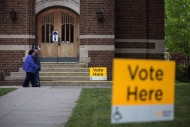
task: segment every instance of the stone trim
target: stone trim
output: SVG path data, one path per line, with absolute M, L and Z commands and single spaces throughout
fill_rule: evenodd
M 147 39 L 115 39 L 115 42 L 147 42 Z
M 149 54 L 154 53 L 164 53 L 164 40 L 148 39 L 149 40 L 145 39 L 115 39 L 116 44 L 117 43 L 122 42 L 127 42 L 125 43 L 130 42 L 142 42 L 155 43 L 155 49 L 150 49 L 140 48 L 136 49 L 138 48 L 117 48 L 115 49 L 115 53 L 151 53 Z
M 149 40 L 147 41 L 147 39 L 119 39 L 115 39 L 115 42 L 151 42 L 155 42 L 164 43 L 164 40 L 158 39 L 148 39 Z
M 80 35 L 80 39 L 89 39 L 94 38 L 99 39 L 97 38 L 106 39 L 108 38 L 109 39 L 114 39 L 115 37 L 115 35 Z
M 36 14 L 42 10 L 49 7 L 56 6 L 64 6 L 69 8 L 73 10 L 77 13 L 80 14 L 80 2 L 78 2 L 74 0 L 55 0 L 57 1 L 53 0 L 40 0 L 42 1 L 38 1 L 35 6 L 35 14 Z
M 8 39 L 13 38 L 18 38 L 31 39 L 35 39 L 35 35 L 0 35 L 0 38 L 10 38 Z
M 9 50 L 24 50 L 25 52 L 25 57 L 23 58 L 23 62 L 25 58 L 28 54 L 28 51 L 33 47 L 29 45 L 0 45 L 0 50 L 4 51 L 4 50 L 8 51 Z
M 90 59 L 88 55 L 88 51 L 114 51 L 115 49 L 115 45 L 80 45 L 80 57 L 79 55 L 80 59 L 79 57 L 80 62 L 85 62 L 86 64 L 87 66 L 90 61 Z
M 106 51 L 111 51 L 115 50 L 115 45 L 80 45 L 80 50 L 84 50 L 93 51 L 103 51 L 108 50 Z
M 0 50 L 29 50 L 30 48 L 30 46 L 28 45 L 0 45 Z
M 115 53 L 151 53 L 149 54 L 154 53 L 164 53 L 164 50 L 162 49 L 143 49 L 129 48 L 118 48 L 120 49 L 115 49 Z

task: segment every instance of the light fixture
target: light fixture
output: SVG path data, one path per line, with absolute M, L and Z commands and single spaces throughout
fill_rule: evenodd
M 12 21 L 15 21 L 16 19 L 16 10 L 15 12 L 14 7 L 10 12 L 10 17 Z
M 100 22 L 103 21 L 103 14 L 102 16 L 103 13 L 100 9 L 96 11 L 97 16 L 97 20 Z

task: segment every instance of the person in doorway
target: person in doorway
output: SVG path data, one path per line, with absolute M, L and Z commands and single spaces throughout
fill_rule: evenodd
M 25 60 L 23 67 L 23 69 L 26 73 L 26 75 L 23 85 L 23 87 L 29 87 L 29 82 L 33 80 L 35 71 L 38 70 L 39 66 L 38 65 L 34 63 L 33 57 L 32 57 L 35 53 L 33 49 L 31 49 L 28 53 L 28 55 Z
M 33 81 L 30 83 L 32 83 L 32 87 L 38 87 L 40 85 L 39 72 L 41 70 L 41 66 L 40 61 L 38 54 L 41 49 L 42 48 L 40 48 L 37 46 L 35 46 L 34 49 L 35 53 L 33 57 L 35 64 L 36 64 L 40 67 L 35 71 Z

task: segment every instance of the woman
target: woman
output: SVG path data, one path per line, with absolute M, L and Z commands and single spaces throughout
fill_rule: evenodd
M 23 66 L 23 70 L 26 72 L 26 76 L 24 82 L 23 87 L 29 87 L 29 82 L 33 80 L 35 71 L 39 68 L 39 66 L 35 64 L 32 56 L 35 54 L 34 50 L 33 49 L 28 52 L 28 56 L 26 58 Z

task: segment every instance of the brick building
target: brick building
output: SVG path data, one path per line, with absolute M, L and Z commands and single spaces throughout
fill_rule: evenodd
M 42 62 L 84 62 L 88 63 L 88 66 L 103 66 L 108 68 L 108 79 L 111 80 L 112 70 L 112 62 L 113 58 L 125 58 L 148 59 L 164 59 L 164 0 L 0 0 L 0 70 L 3 70 L 7 76 L 12 72 L 18 71 L 20 67 L 22 67 L 24 58 L 28 52 L 35 44 L 42 48 L 40 55 Z M 16 11 L 16 19 L 14 20 L 10 18 L 10 11 L 12 10 Z M 97 19 L 97 11 L 102 11 L 102 20 Z M 58 40 L 54 34 L 53 36 L 53 31 L 58 34 Z

